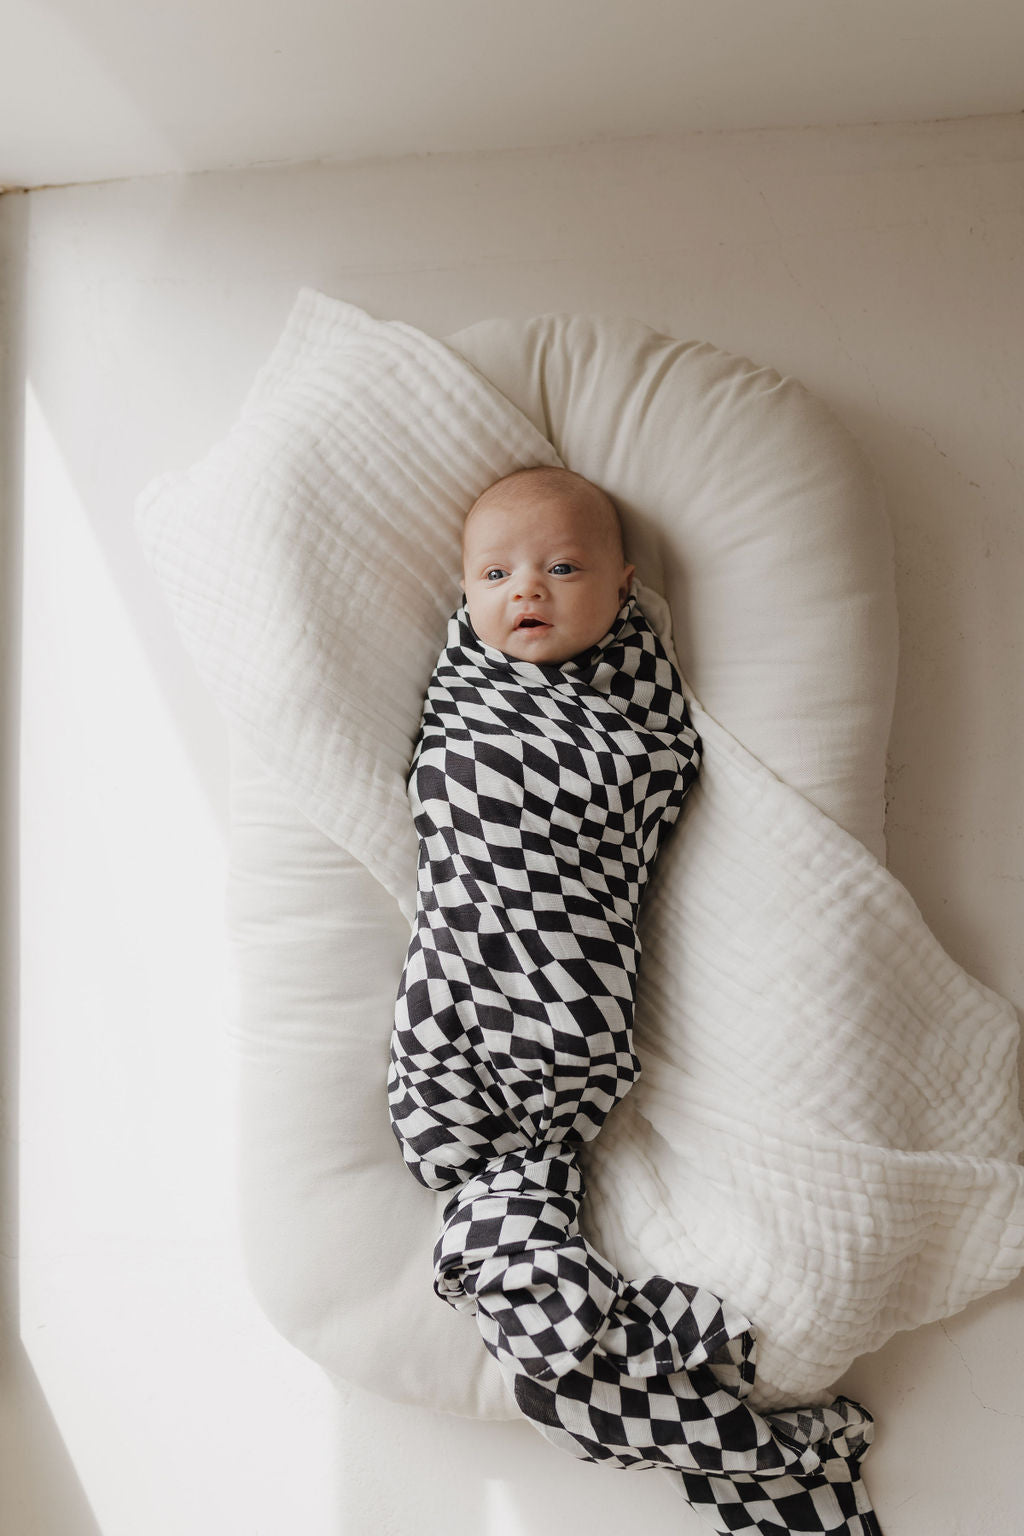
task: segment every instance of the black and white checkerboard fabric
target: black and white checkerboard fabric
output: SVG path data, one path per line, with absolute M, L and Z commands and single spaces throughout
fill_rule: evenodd
M 749 1321 L 706 1289 L 654 1276 L 629 1282 L 579 1232 L 583 1182 L 577 1155 L 639 1075 L 631 1034 L 639 953 L 637 914 L 657 851 L 699 769 L 700 749 L 675 670 L 632 595 L 598 645 L 558 666 L 518 661 L 480 641 L 464 605 L 454 614 L 427 695 L 408 785 L 420 842 L 418 914 L 397 1000 L 389 1079 L 391 1121 L 410 1170 L 428 1188 L 452 1191 L 435 1253 L 435 1288 L 452 1306 L 471 1311 L 522 1413 L 547 1437 L 579 1457 L 619 1467 L 672 1469 L 684 1494 L 718 1532 L 879 1534 L 858 1471 L 873 1422 L 855 1402 L 763 1415 L 746 1405 L 754 1378 L 756 1340 Z

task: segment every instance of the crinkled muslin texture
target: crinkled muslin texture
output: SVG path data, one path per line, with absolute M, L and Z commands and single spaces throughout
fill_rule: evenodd
M 843 562 L 830 546 L 818 589 L 804 571 L 820 540 L 857 538 L 870 500 L 834 423 L 791 382 L 703 345 L 675 343 L 627 323 L 548 318 L 529 329 L 530 368 L 578 381 L 575 393 L 529 420 L 456 351 L 407 326 L 376 322 L 352 306 L 306 292 L 234 429 L 199 465 L 156 482 L 139 502 L 139 531 L 185 642 L 228 719 L 238 756 L 230 916 L 242 975 L 236 1033 L 243 1102 L 243 1216 L 255 1288 L 287 1334 L 332 1371 L 394 1396 L 467 1412 L 502 1413 L 473 1324 L 437 1302 L 428 1280 L 440 1203 L 410 1180 L 387 1129 L 383 1087 L 392 1010 L 414 910 L 417 850 L 405 782 L 425 689 L 459 596 L 459 535 L 465 507 L 486 484 L 519 466 L 565 460 L 619 497 L 642 608 L 671 653 L 673 625 L 704 766 L 645 896 L 635 1038 L 643 1075 L 587 1150 L 586 1235 L 622 1274 L 661 1273 L 723 1296 L 758 1329 L 760 1407 L 819 1401 L 849 1362 L 898 1331 L 945 1315 L 1014 1278 L 1024 1262 L 1015 1014 L 943 953 L 907 893 L 877 861 L 879 822 L 860 793 L 843 793 L 843 764 L 863 751 L 877 770 L 885 732 L 868 700 L 870 634 L 891 631 L 883 587 L 841 583 Z M 641 394 L 602 406 L 601 374 L 615 382 L 617 349 L 632 351 Z M 681 373 L 697 379 L 692 414 L 672 438 L 668 399 Z M 748 696 L 737 693 L 741 663 L 719 661 L 732 624 L 750 646 Z M 829 653 L 821 674 L 783 665 L 784 643 Z M 741 564 L 756 614 L 741 618 L 723 566 Z M 841 687 L 847 649 L 859 656 L 843 710 L 815 703 Z M 775 558 L 774 596 L 750 578 L 756 551 Z M 855 485 L 853 518 L 836 521 L 844 477 Z M 467 335 L 463 350 L 479 362 L 488 338 Z M 644 450 L 630 489 L 629 441 Z M 802 779 L 794 739 L 811 767 Z

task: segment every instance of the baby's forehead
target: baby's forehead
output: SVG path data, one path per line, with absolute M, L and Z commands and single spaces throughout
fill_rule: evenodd
M 563 530 L 567 529 L 582 540 L 599 535 L 605 519 L 600 499 L 577 487 L 531 487 L 513 484 L 505 487 L 499 483 L 492 491 L 485 492 L 470 509 L 463 527 L 463 545 L 472 536 L 474 540 L 516 535 L 524 531 L 527 521 L 523 514 L 541 507 L 546 521 L 557 522 Z
M 573 545 L 590 556 L 605 549 L 615 561 L 624 560 L 624 543 L 618 510 L 607 492 L 574 471 L 548 468 L 520 471 L 495 482 L 482 493 L 470 508 L 462 529 L 462 563 L 514 554 L 511 546 L 529 531 L 532 541 L 550 537 L 563 544 L 566 554 Z
M 508 490 L 504 490 L 477 503 L 467 518 L 467 526 L 478 519 L 492 527 L 518 528 L 523 526 L 524 514 L 539 507 L 543 509 L 545 517 L 567 519 L 584 525 L 593 520 L 596 507 L 577 493 L 566 491 L 546 491 L 542 494 Z
M 525 521 L 515 513 L 517 509 L 489 508 L 475 516 L 463 530 L 462 550 L 463 560 L 496 559 L 512 559 L 528 554 L 545 559 L 557 549 L 562 554 L 591 553 L 603 538 L 598 519 L 575 514 L 546 518 L 542 524 Z

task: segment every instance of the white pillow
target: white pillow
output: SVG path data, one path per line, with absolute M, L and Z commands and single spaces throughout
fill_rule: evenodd
M 449 342 L 545 433 L 565 463 L 607 488 L 622 511 L 627 550 L 641 583 L 666 594 L 682 670 L 705 707 L 754 754 L 881 857 L 884 761 L 895 679 L 895 612 L 889 535 L 875 480 L 849 435 L 800 384 L 702 343 L 679 343 L 628 320 L 548 315 L 526 323 L 491 321 L 461 332 Z M 444 1197 L 426 1197 L 398 1157 L 387 1119 L 384 1084 L 394 995 L 410 931 L 392 899 L 369 873 L 298 812 L 247 748 L 234 744 L 229 921 L 238 975 L 239 1158 L 242 1218 L 252 1284 L 282 1332 L 332 1373 L 390 1397 L 469 1414 L 511 1417 L 498 1374 L 483 1351 L 475 1324 L 438 1301 L 431 1287 L 431 1253 Z

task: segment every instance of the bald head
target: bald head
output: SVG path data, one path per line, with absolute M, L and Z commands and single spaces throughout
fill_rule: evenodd
M 489 486 L 471 506 L 463 528 L 463 555 L 466 547 L 466 532 L 477 511 L 499 503 L 513 516 L 517 507 L 532 504 L 539 497 L 554 497 L 585 515 L 591 537 L 605 545 L 621 564 L 624 559 L 623 540 L 619 515 L 612 499 L 605 491 L 576 472 L 557 466 L 537 466 L 513 472 Z

